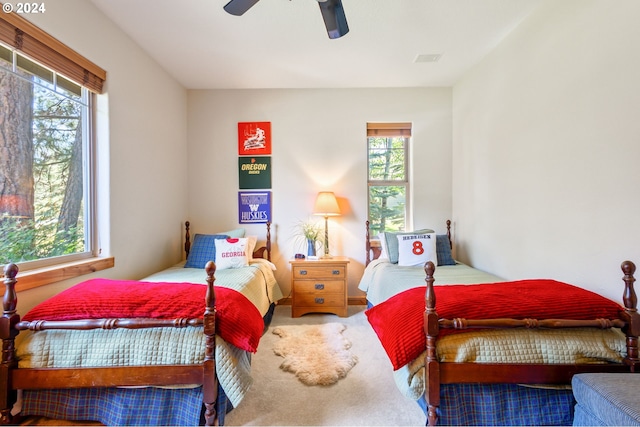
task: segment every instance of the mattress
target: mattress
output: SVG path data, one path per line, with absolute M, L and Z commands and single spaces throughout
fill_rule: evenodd
M 266 315 L 271 305 L 284 297 L 273 273 L 275 265 L 266 259 L 252 259 L 248 267 L 217 270 L 215 274 L 215 287 L 225 287 L 237 290 L 247 297 L 258 309 L 262 316 Z M 182 282 L 206 284 L 206 274 L 203 269 L 191 268 L 184 268 L 184 261 L 169 268 L 141 279 L 141 281 L 162 282 Z
M 407 289 L 425 285 L 426 273 L 422 267 L 406 267 L 393 264 L 386 258 L 380 258 L 371 262 L 366 268 L 359 284 L 358 288 L 367 293 L 367 299 L 371 305 L 377 305 L 394 295 Z M 436 268 L 434 285 L 457 284 L 490 283 L 503 281 L 504 279 L 486 272 L 471 267 L 458 261 L 455 265 L 440 266 Z

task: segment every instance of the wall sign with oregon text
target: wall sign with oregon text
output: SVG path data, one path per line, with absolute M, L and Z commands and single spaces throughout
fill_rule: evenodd
M 271 189 L 271 157 L 239 157 L 239 189 Z

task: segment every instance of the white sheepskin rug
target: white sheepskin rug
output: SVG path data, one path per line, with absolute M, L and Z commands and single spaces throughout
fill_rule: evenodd
M 277 355 L 285 358 L 280 366 L 283 370 L 294 373 L 305 385 L 330 385 L 345 377 L 352 367 L 356 365 L 358 358 L 350 352 L 351 342 L 343 336 L 342 332 L 346 329 L 346 325 L 339 323 L 329 323 L 320 325 L 296 325 L 282 326 L 274 328 L 273 333 L 283 338 L 274 345 L 273 351 Z

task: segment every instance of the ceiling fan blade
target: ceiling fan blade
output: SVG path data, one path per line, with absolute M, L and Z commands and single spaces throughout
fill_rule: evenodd
M 224 10 L 230 14 L 237 16 L 241 16 L 260 0 L 231 0 L 224 6 Z
M 348 33 L 349 30 L 341 0 L 328 0 L 324 1 L 319 1 L 319 4 L 323 19 L 330 39 L 335 39 L 343 36 Z

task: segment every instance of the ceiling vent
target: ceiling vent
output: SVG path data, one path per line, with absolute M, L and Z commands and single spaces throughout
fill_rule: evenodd
M 418 54 L 414 59 L 413 63 L 437 62 L 440 58 L 441 58 L 442 54 Z

